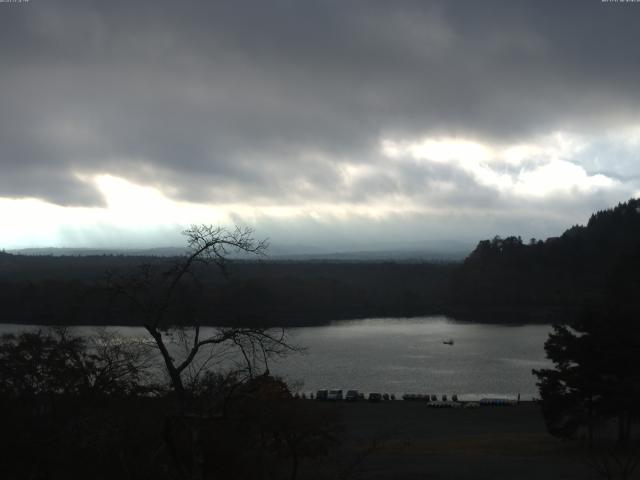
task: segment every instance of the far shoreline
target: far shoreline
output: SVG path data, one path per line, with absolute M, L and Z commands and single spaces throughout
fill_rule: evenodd
M 284 329 L 302 328 L 325 327 L 344 323 L 382 320 L 427 321 L 439 318 L 443 318 L 449 321 L 461 324 L 478 324 L 511 326 L 570 324 L 572 315 L 568 312 L 554 312 L 546 310 L 492 309 L 456 309 L 452 311 L 407 316 L 401 315 L 381 315 L 344 317 L 318 322 L 301 322 L 289 321 L 273 323 L 245 322 L 213 322 L 185 325 L 175 325 L 174 327 L 192 328 L 196 326 L 213 328 L 244 327 L 282 328 Z M 143 324 L 106 322 L 86 323 L 28 322 L 3 319 L 0 325 L 34 327 L 40 328 L 59 327 L 101 328 L 108 327 L 144 328 Z M 526 317 L 521 320 L 512 320 L 516 317 Z

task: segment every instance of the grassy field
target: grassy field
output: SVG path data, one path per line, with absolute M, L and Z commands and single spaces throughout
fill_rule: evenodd
M 477 479 L 481 480 L 510 479 L 580 479 L 585 480 L 599 478 L 588 465 L 586 456 L 571 443 L 559 441 L 547 433 L 538 406 L 526 403 L 512 407 L 483 407 L 475 409 L 430 409 L 424 403 L 396 401 L 376 404 L 364 403 L 343 403 L 332 406 L 342 412 L 346 427 L 343 434 L 342 465 L 341 474 L 348 478 L 375 479 Z

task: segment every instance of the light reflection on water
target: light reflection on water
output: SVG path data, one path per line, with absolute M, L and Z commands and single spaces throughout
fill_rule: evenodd
M 529 325 L 477 324 L 456 322 L 444 317 L 426 317 L 409 319 L 373 319 L 339 322 L 329 326 L 293 329 L 289 332 L 294 341 L 308 348 L 307 354 L 279 362 L 271 369 L 289 380 L 304 382 L 301 389 L 311 391 L 321 388 L 356 388 L 366 392 L 407 392 L 436 394 L 455 393 L 470 399 L 496 395 L 516 397 L 519 392 L 523 399 L 538 396 L 531 370 L 549 365 L 545 357 L 543 345 L 550 331 L 549 325 Z M 451 346 L 441 343 L 449 338 L 455 342 Z
M 371 319 L 337 322 L 328 326 L 294 328 L 289 330 L 290 339 L 299 346 L 307 347 L 306 353 L 291 356 L 272 362 L 271 372 L 282 376 L 301 391 L 314 391 L 321 388 L 355 388 L 365 392 L 450 394 L 457 393 L 461 398 L 474 399 L 486 396 L 516 396 L 519 392 L 524 400 L 538 395 L 531 369 L 547 367 L 543 346 L 550 330 L 549 325 L 529 325 L 477 324 L 457 322 L 443 317 L 423 317 L 408 319 Z M 133 327 L 108 327 L 123 335 L 134 337 L 144 336 L 144 329 Z M 18 332 L 25 327 L 0 324 L 0 333 Z M 74 332 L 90 335 L 92 329 L 87 327 L 75 327 Z M 441 343 L 449 338 L 455 342 L 451 346 Z M 203 337 L 207 329 L 202 330 Z

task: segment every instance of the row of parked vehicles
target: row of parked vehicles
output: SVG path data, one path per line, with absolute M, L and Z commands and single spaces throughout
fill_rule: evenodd
M 435 402 L 439 401 L 437 395 L 421 394 L 413 394 L 409 393 L 403 395 L 402 399 L 406 401 L 416 401 Z M 451 397 L 451 402 L 458 402 L 458 397 L 455 393 Z M 441 398 L 441 402 L 445 402 L 449 401 L 447 396 L 445 393 Z
M 366 396 L 357 390 L 346 390 L 346 395 L 342 389 L 328 390 L 325 389 L 316 391 L 315 399 L 322 401 L 346 401 L 351 402 L 368 400 L 370 402 L 378 402 L 383 401 L 396 400 L 395 394 L 381 393 L 375 393 L 377 392 L 370 393 Z
M 325 389 L 316 391 L 315 400 L 328 401 L 362 401 L 366 399 L 371 402 L 387 401 L 392 400 L 396 400 L 395 394 L 371 392 L 367 397 L 362 393 L 357 390 L 347 390 L 346 395 L 342 389 L 335 389 L 331 390 Z M 422 394 L 413 394 L 409 393 L 402 396 L 402 400 L 409 401 L 438 402 L 439 400 L 436 395 Z M 449 401 L 447 395 L 442 395 L 440 402 L 458 402 L 458 396 L 454 393 Z
M 417 401 L 427 403 L 429 407 L 438 408 L 455 408 L 459 407 L 470 408 L 476 408 L 482 405 L 503 406 L 517 405 L 518 401 L 509 399 L 499 398 L 484 398 L 477 402 L 459 401 L 458 397 L 455 393 L 449 398 L 446 394 L 439 397 L 433 394 L 418 394 L 406 393 L 400 398 L 405 401 Z M 346 393 L 341 389 L 323 389 L 317 391 L 315 395 L 311 394 L 309 398 L 321 401 L 343 401 L 352 402 L 361 401 L 378 402 L 396 400 L 395 394 L 373 392 L 366 395 L 356 390 L 347 390 Z M 304 393 L 301 398 L 307 398 Z

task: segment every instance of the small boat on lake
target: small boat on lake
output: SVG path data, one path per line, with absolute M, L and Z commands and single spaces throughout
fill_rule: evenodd
M 453 339 L 450 339 L 446 340 L 442 342 L 443 344 L 451 346 L 454 345 L 454 341 Z

